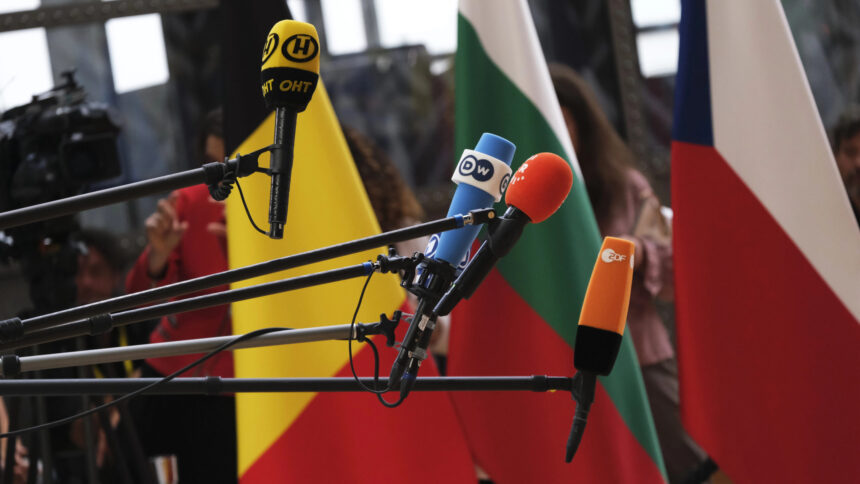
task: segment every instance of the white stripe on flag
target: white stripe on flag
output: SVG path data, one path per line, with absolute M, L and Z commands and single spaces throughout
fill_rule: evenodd
M 781 226 L 856 319 L 860 322 L 860 232 L 852 214 L 834 159 L 779 1 L 720 0 L 707 2 L 708 38 L 711 98 L 715 147 Z
M 530 12 L 525 0 L 501 0 L 490 2 L 479 0 L 460 0 L 459 12 L 470 22 L 475 29 L 485 52 L 516 87 L 531 101 L 546 120 L 567 154 L 566 158 L 571 162 L 578 176 L 582 177 L 550 77 Z M 533 152 L 522 155 L 531 156 Z

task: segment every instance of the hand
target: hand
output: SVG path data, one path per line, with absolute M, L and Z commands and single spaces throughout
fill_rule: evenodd
M 177 196 L 175 192 L 166 199 L 158 200 L 157 210 L 147 218 L 145 225 L 150 249 L 148 261 L 148 270 L 150 277 L 160 278 L 165 270 L 170 254 L 180 242 L 188 225 L 187 221 L 180 222 L 175 211 L 175 201 Z

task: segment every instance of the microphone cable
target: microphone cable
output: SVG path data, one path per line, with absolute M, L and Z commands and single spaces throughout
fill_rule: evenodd
M 354 379 L 361 389 L 367 392 L 375 394 L 382 405 L 389 408 L 394 408 L 400 405 L 405 399 L 405 395 L 400 397 L 396 402 L 389 402 L 384 399 L 383 395 L 391 390 L 390 385 L 383 389 L 379 389 L 379 375 L 380 359 L 378 349 L 371 339 L 366 337 L 362 337 L 361 341 L 366 342 L 370 347 L 374 355 L 374 370 L 373 374 L 374 388 L 367 387 L 359 378 L 355 369 L 353 357 L 352 344 L 355 322 L 367 288 L 374 272 L 371 272 L 366 279 L 363 287 L 353 316 L 350 325 L 350 336 L 348 339 L 348 349 L 350 368 Z
M 210 194 L 215 201 L 222 201 L 226 200 L 232 190 L 233 183 L 237 186 L 241 200 L 249 221 L 255 230 L 263 235 L 267 235 L 267 232 L 259 228 L 254 221 L 247 204 L 239 181 L 234 171 L 228 170 L 224 175 L 223 180 L 213 185 L 208 186 Z M 225 163 L 227 161 L 225 157 Z
M 37 425 L 0 434 L 0 438 L 3 438 L 22 435 L 30 432 L 51 429 L 77 420 L 107 409 L 138 396 L 144 392 L 177 378 L 181 374 L 194 368 L 230 347 L 234 345 L 272 332 L 289 330 L 293 328 L 271 327 L 257 330 L 244 334 L 224 343 L 205 355 L 182 368 L 148 385 L 119 397 L 109 402 L 67 417 Z
M 276 327 L 269 327 L 260 329 L 244 334 L 224 343 L 210 352 L 182 368 L 150 384 L 121 396 L 111 401 L 73 415 L 45 423 L 6 432 L 0 434 L 0 439 L 10 437 L 23 435 L 31 432 L 51 429 L 94 414 L 112 407 L 136 397 L 147 391 L 173 380 L 182 374 L 198 366 L 234 345 L 272 332 L 290 330 L 294 328 Z M 371 272 L 365 281 L 350 326 L 350 336 L 348 342 L 350 366 L 355 380 L 363 390 L 376 394 L 381 402 L 387 407 L 394 408 L 402 403 L 403 398 L 393 403 L 386 402 L 381 395 L 389 390 L 388 388 L 381 390 L 369 388 L 360 381 L 355 370 L 351 345 L 355 322 L 373 272 Z M 368 338 L 362 339 L 369 344 L 374 354 L 374 386 L 378 389 L 380 360 L 378 350 L 373 342 Z

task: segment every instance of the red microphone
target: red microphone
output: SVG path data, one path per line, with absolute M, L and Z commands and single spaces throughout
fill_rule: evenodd
M 503 216 L 493 221 L 489 229 L 489 236 L 448 291 L 439 301 L 433 311 L 438 316 L 449 314 L 460 300 L 469 298 L 488 274 L 498 259 L 507 254 L 512 248 L 521 235 L 526 225 L 531 222 L 537 223 L 547 219 L 561 206 L 569 193 L 573 182 L 573 174 L 569 163 L 554 153 L 539 153 L 526 160 L 512 176 L 505 198 L 508 208 Z

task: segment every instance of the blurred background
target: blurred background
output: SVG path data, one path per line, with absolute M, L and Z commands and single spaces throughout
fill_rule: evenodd
M 219 0 L 114 0 L 3 0 L 0 4 L 0 114 L 63 82 L 61 73 L 72 68 L 89 101 L 107 104 L 122 127 L 119 136 L 119 174 L 87 185 L 85 191 L 135 181 L 199 166 L 203 156 L 199 133 L 205 114 L 220 105 L 222 96 L 221 37 L 240 36 L 218 13 Z M 322 76 L 341 122 L 371 137 L 390 155 L 419 198 L 429 219 L 444 216 L 453 187 L 449 180 L 455 157 L 453 146 L 453 54 L 457 45 L 457 1 L 449 0 L 287 0 L 293 18 L 315 24 L 323 47 Z M 670 205 L 669 156 L 674 81 L 678 44 L 679 0 L 529 0 L 546 59 L 573 66 L 595 90 L 606 114 L 634 151 L 640 169 L 650 179 L 663 205 Z M 782 1 L 824 125 L 829 128 L 845 106 L 860 99 L 860 5 L 856 0 L 786 0 Z M 119 236 L 127 253 L 136 255 L 145 242 L 143 220 L 155 209 L 156 196 L 81 213 L 78 220 L 82 227 L 105 229 Z M 28 291 L 15 261 L 0 263 L 0 313 L 11 316 L 27 305 Z

